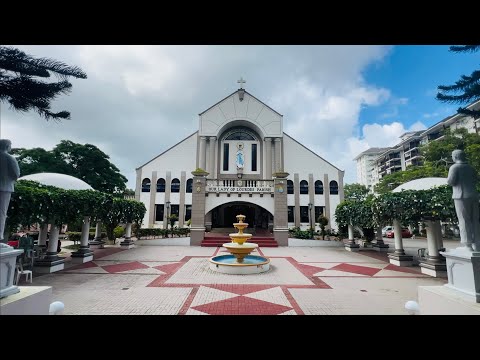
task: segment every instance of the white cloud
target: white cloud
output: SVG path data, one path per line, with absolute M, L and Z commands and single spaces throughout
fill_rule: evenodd
M 390 100 L 398 106 L 408 104 L 407 98 L 393 98 L 389 90 L 367 83 L 362 75 L 367 66 L 380 63 L 392 48 L 385 46 L 258 46 L 18 46 L 30 54 L 53 58 L 82 68 L 89 77 L 85 80 L 72 80 L 73 87 L 71 95 L 59 97 L 52 105 L 53 110 L 70 110 L 73 120 L 60 123 L 47 122 L 35 113 L 21 114 L 2 108 L 2 135 L 11 139 L 14 146 L 51 148 L 63 139 L 96 145 L 111 157 L 112 161 L 129 179 L 128 187 L 134 188 L 136 168 L 195 131 L 198 126 L 198 114 L 238 88 L 237 80 L 241 76 L 247 81 L 245 89 L 284 115 L 284 128 L 286 132 L 346 172 L 346 179 L 354 179 L 356 171 L 351 159 L 359 152 L 370 146 L 395 143 L 404 129 L 398 122 L 386 125 L 372 124 L 363 128 L 363 138 L 359 137 L 358 119 L 362 108 L 381 105 Z
M 357 182 L 356 175 L 356 163 L 352 160 L 360 153 L 372 147 L 390 147 L 397 144 L 402 140 L 398 137 L 407 131 L 417 131 L 426 129 L 425 125 L 419 121 L 418 121 L 407 128 L 401 123 L 397 122 L 393 122 L 389 124 L 380 124 L 376 123 L 364 125 L 362 129 L 363 134 L 363 138 L 353 137 L 348 138 L 346 142 L 347 144 L 346 151 L 341 156 L 338 162 L 341 168 L 353 170 L 347 171 L 345 175 L 345 183 L 352 183 Z

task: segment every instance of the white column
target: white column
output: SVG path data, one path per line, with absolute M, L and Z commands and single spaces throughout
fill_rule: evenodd
M 120 243 L 121 248 L 125 248 L 129 249 L 134 247 L 134 242 L 135 241 L 131 240 L 131 231 L 132 223 L 128 222 L 126 225 L 124 240 Z
M 127 240 L 131 238 L 131 233 L 132 223 L 127 223 L 126 226 L 125 236 L 125 240 Z
M 384 252 L 388 251 L 389 245 L 384 243 L 382 233 L 382 227 L 380 226 L 377 227 L 376 236 L 376 242 L 373 246 L 373 248 L 377 251 Z
M 101 239 L 101 224 L 102 224 L 99 220 L 96 224 L 95 236 L 94 240 L 96 241 L 100 241 Z M 156 187 L 156 184 L 155 185 Z
M 401 225 L 399 221 L 400 220 L 394 219 L 393 222 L 394 232 L 395 248 L 395 252 L 393 252 L 397 255 L 404 255 L 405 253 L 403 247 L 403 241 L 401 231 Z
M 266 168 L 265 175 L 265 179 L 271 179 L 272 177 L 272 143 L 271 138 L 267 137 L 264 139 L 266 156 L 266 161 L 265 170 Z
M 78 250 L 71 253 L 72 262 L 77 263 L 83 263 L 88 262 L 93 260 L 93 253 L 89 247 L 89 238 L 90 220 L 90 216 L 84 216 L 81 235 L 80 240 L 80 246 Z
M 210 175 L 208 175 L 212 178 L 215 178 L 215 167 L 216 169 L 215 163 L 215 159 L 216 141 L 216 137 L 209 137 L 209 150 L 210 154 L 209 159 L 209 169 Z
M 41 246 L 46 247 L 46 242 L 48 234 L 48 223 L 47 225 L 46 223 L 41 225 L 39 233 L 39 240 L 38 245 Z
M 47 257 L 51 258 L 52 257 L 57 257 L 57 251 L 58 243 L 60 228 L 57 226 L 51 223 L 50 228 L 50 234 L 48 247 L 47 252 Z
M 352 225 L 348 225 L 348 239 L 350 240 L 354 240 L 354 230 Z
M 199 167 L 204 170 L 206 171 L 206 137 L 202 136 L 200 137 L 199 156 Z
M 80 241 L 80 246 L 86 248 L 84 247 L 88 248 L 89 231 L 90 225 L 90 220 L 89 216 L 85 216 L 83 221 L 82 228 L 81 236 Z
M 438 220 L 434 222 L 434 228 L 436 232 L 437 248 L 438 249 L 440 249 L 444 247 L 443 242 L 443 236 L 442 231 L 441 224 L 439 220 Z
M 284 170 L 282 169 L 281 152 L 281 140 L 280 138 L 276 138 L 274 139 L 275 143 L 275 171 L 277 172 L 281 170 Z
M 439 257 L 438 246 L 437 237 L 438 235 L 437 226 L 438 221 L 433 221 L 427 220 L 426 222 L 425 220 L 426 226 L 427 240 L 428 254 L 428 258 L 434 258 L 438 259 Z

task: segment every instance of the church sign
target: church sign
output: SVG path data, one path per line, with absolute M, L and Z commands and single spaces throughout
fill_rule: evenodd
M 271 187 L 235 187 L 215 186 L 207 186 L 206 190 L 208 191 L 206 192 L 212 192 L 233 193 L 269 193 L 273 191 Z

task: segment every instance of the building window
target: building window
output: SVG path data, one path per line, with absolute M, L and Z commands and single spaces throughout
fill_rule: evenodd
M 233 129 L 228 133 L 224 139 L 225 140 L 249 140 L 254 141 L 256 140 L 252 133 L 246 128 L 237 128 Z
M 257 144 L 252 144 L 251 150 L 252 162 L 252 171 L 257 171 Z
M 288 222 L 294 222 L 294 206 L 288 206 Z
M 300 222 L 303 223 L 308 223 L 309 221 L 308 206 L 300 206 Z
M 323 194 L 324 190 L 323 188 L 323 184 L 322 181 L 318 180 L 317 181 L 316 180 L 314 184 L 315 186 L 315 194 Z
M 185 221 L 187 221 L 191 219 L 191 217 L 192 205 L 185 205 Z
M 330 194 L 333 195 L 337 195 L 338 193 L 338 183 L 336 181 L 332 180 L 331 182 L 330 180 Z
M 223 150 L 223 171 L 228 171 L 229 165 L 229 145 L 228 143 L 224 143 Z
M 157 180 L 157 192 L 165 192 L 165 180 L 162 178 L 161 178 Z
M 294 194 L 294 185 L 293 181 L 289 180 L 287 180 L 287 194 Z
M 303 179 L 300 183 L 300 194 L 308 194 L 308 182 L 304 180 Z
M 176 205 L 170 205 L 170 211 L 169 215 L 176 215 L 178 219 L 179 213 L 179 206 L 178 204 Z
M 150 190 L 151 182 L 149 178 L 145 178 L 144 180 L 143 178 L 142 185 L 142 192 L 150 192 Z
M 186 193 L 192 193 L 192 191 L 193 179 L 188 179 L 186 183 Z
M 163 221 L 164 215 L 164 204 L 156 204 L 155 217 L 155 221 Z
M 174 193 L 178 193 L 180 190 L 180 183 L 179 179 L 175 178 L 171 181 L 171 192 Z
M 322 206 L 315 206 L 315 217 L 314 222 L 318 222 L 318 219 L 320 215 L 324 215 L 324 207 Z

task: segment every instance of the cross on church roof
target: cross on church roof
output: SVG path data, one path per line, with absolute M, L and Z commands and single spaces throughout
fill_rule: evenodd
M 240 89 L 243 89 L 243 84 L 247 82 L 244 80 L 243 81 L 243 77 L 241 77 L 240 80 L 239 80 L 236 82 L 240 84 Z

